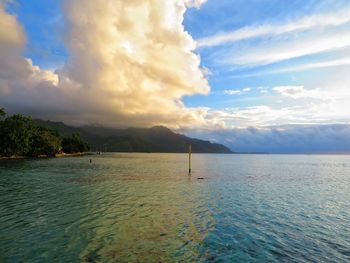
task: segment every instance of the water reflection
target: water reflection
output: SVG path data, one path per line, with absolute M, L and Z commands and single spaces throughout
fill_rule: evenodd
M 193 155 L 193 176 L 187 176 L 187 156 L 179 154 L 113 154 L 92 157 L 94 162 L 90 163 L 91 157 L 4 162 L 0 162 L 0 261 L 9 262 L 29 261 L 52 262 L 117 262 L 242 261 L 323 261 L 330 258 L 345 262 L 350 256 L 350 190 L 350 162 L 346 156 L 264 156 L 220 155 Z

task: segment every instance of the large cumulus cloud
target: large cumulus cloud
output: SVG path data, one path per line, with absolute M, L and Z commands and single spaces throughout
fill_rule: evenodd
M 41 69 L 33 64 L 31 60 L 24 58 L 22 54 L 26 43 L 25 34 L 14 16 L 6 13 L 4 4 L 0 4 L 0 21 L 1 25 L 0 36 L 0 104 L 13 112 L 25 112 L 38 117 L 58 119 L 77 124 L 94 123 L 117 126 L 146 126 L 162 124 L 178 127 L 189 125 L 207 125 L 207 110 L 199 108 L 186 108 L 181 100 L 183 96 L 197 94 L 208 94 L 209 88 L 205 75 L 200 67 L 200 57 L 193 52 L 195 44 L 192 38 L 183 28 L 183 17 L 187 7 L 198 7 L 204 0 L 174 0 L 170 1 L 154 0 L 135 0 L 125 1 L 103 0 L 80 0 L 70 1 L 63 2 L 65 22 L 67 26 L 66 43 L 69 56 L 65 65 L 54 72 Z

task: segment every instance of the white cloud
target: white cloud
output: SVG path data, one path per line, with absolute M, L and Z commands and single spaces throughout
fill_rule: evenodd
M 66 64 L 55 72 L 41 69 L 21 56 L 25 46 L 25 37 L 22 28 L 14 16 L 5 12 L 4 5 L 0 5 L 0 53 L 2 57 L 0 61 L 0 104 L 11 112 L 21 111 L 38 117 L 58 119 L 77 124 L 92 122 L 116 126 L 146 126 L 161 124 L 176 127 L 188 125 L 199 126 L 209 125 L 210 120 L 206 118 L 207 110 L 199 108 L 186 108 L 180 99 L 184 96 L 209 93 L 209 86 L 205 76 L 206 70 L 200 69 L 200 58 L 194 53 L 195 43 L 191 36 L 184 29 L 183 20 L 186 7 L 198 7 L 205 1 L 195 0 L 174 0 L 170 1 L 156 0 L 115 1 L 111 0 L 78 0 L 72 1 L 64 0 L 64 16 L 66 25 L 69 30 L 66 35 L 69 58 Z
M 245 93 L 247 93 L 251 91 L 251 88 L 247 87 L 248 88 L 244 88 L 240 90 L 236 89 L 225 90 L 224 89 L 223 94 L 230 95 L 239 95 Z
M 230 42 L 240 41 L 242 40 L 260 37 L 269 36 L 274 36 L 283 34 L 290 33 L 297 31 L 302 31 L 309 30 L 317 28 L 317 29 L 342 25 L 350 22 L 350 10 L 346 10 L 337 13 L 323 14 L 319 14 L 301 18 L 297 20 L 287 22 L 281 25 L 279 24 L 266 24 L 258 26 L 245 27 L 234 31 L 222 33 L 212 36 L 196 40 L 198 41 L 197 47 L 207 47 L 221 45 Z
M 278 87 L 274 87 L 273 90 L 283 95 L 288 96 L 294 96 L 302 93 L 305 92 L 304 87 L 304 86 L 276 86 Z
M 267 87 L 260 86 L 256 88 L 261 94 L 265 94 L 269 93 L 269 89 L 268 91 L 269 88 Z
M 304 123 L 304 115 L 298 116 L 298 108 L 294 107 L 273 108 L 267 105 L 262 105 L 260 106 L 254 106 L 243 108 L 230 108 L 224 109 L 221 113 L 217 115 L 216 119 L 222 118 L 225 122 L 228 127 L 246 127 L 253 126 L 258 127 L 270 125 L 275 125 L 291 123 Z
M 241 94 L 241 90 L 224 90 L 223 93 L 227 95 L 236 95 Z
M 331 60 L 312 63 L 308 63 L 295 66 L 276 69 L 266 70 L 256 72 L 247 74 L 241 74 L 233 76 L 231 76 L 232 78 L 251 77 L 258 76 L 262 76 L 272 74 L 286 73 L 293 72 L 300 72 L 308 70 L 327 68 L 346 66 L 350 65 L 350 58 L 345 58 L 341 59 L 333 59 Z
M 344 69 L 324 74 L 323 78 L 316 78 L 304 85 L 283 85 L 272 87 L 257 87 L 253 89 L 259 91 L 264 91 L 269 94 L 263 96 L 255 93 L 253 97 L 249 97 L 250 104 L 256 104 L 246 107 L 231 107 L 209 111 L 211 118 L 226 123 L 225 128 L 237 128 L 278 126 L 291 124 L 306 125 L 350 124 L 350 103 L 350 88 L 349 90 L 350 77 L 348 69 Z
M 330 32 L 318 34 L 310 34 L 294 38 L 294 36 L 290 39 L 279 39 L 274 41 L 272 40 L 251 46 L 247 46 L 238 52 L 237 50 L 231 51 L 225 51 L 223 55 L 219 55 L 221 63 L 243 66 L 254 66 L 265 65 L 303 56 L 322 53 L 332 51 L 350 46 L 350 29 L 343 29 L 336 32 Z
M 341 54 L 345 48 L 350 48 L 350 9 L 324 14 L 316 14 L 290 21 L 272 24 L 267 23 L 243 28 L 230 32 L 222 33 L 210 37 L 197 40 L 197 47 L 223 46 L 214 49 L 209 58 L 214 64 L 225 65 L 231 65 L 235 68 L 244 68 L 261 66 L 310 55 L 318 55 L 327 52 L 332 52 Z M 349 60 L 348 57 L 327 62 L 318 62 L 282 69 L 272 70 L 272 73 L 295 71 L 301 71 L 313 68 L 331 67 L 349 64 Z M 242 43 L 238 41 L 242 40 L 252 40 Z
M 341 97 L 345 95 L 347 93 L 344 93 L 338 90 L 334 91 L 330 91 L 324 90 L 318 88 L 310 89 L 305 89 L 304 86 L 278 86 L 273 88 L 274 91 L 282 95 L 282 96 L 289 97 L 295 99 L 316 99 L 326 101 L 336 99 Z
M 12 48 L 16 47 L 20 47 L 21 49 L 25 43 L 25 35 L 22 28 L 21 27 L 17 22 L 15 17 L 5 12 L 5 3 L 7 3 L 3 1 L 1 2 L 0 3 L 0 47 L 4 49 L 4 46 L 12 46 Z
M 191 7 L 199 8 L 200 6 L 206 2 L 208 1 L 206 0 L 188 0 L 184 3 L 186 3 L 186 6 Z
M 293 67 L 289 67 L 276 70 L 272 70 L 265 73 L 266 74 L 282 73 L 291 72 L 306 71 L 304 70 L 316 69 L 343 66 L 350 65 L 350 58 L 344 58 L 342 59 L 336 59 L 332 60 L 306 64 L 300 65 Z

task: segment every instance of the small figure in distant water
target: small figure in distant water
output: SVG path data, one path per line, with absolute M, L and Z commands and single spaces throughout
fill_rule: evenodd
M 90 163 L 92 163 L 92 159 L 90 159 Z

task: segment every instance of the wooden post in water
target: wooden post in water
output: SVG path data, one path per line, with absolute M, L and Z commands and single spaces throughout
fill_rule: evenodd
M 192 152 L 191 148 L 191 144 L 189 144 L 189 175 L 191 175 L 191 150 Z

